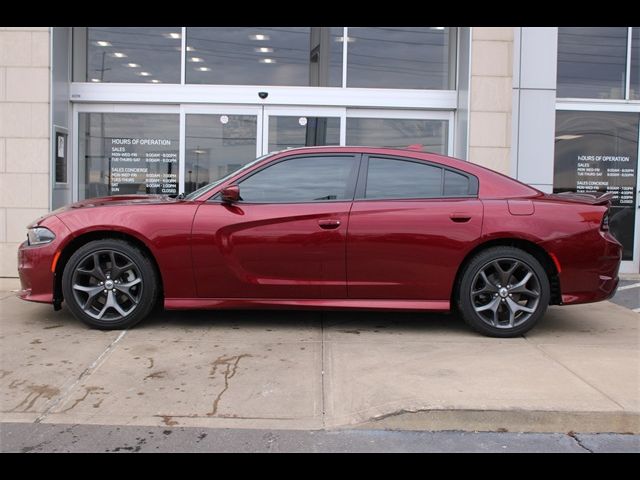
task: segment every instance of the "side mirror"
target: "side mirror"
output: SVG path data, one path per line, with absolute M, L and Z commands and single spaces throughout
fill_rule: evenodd
M 223 202 L 228 203 L 234 203 L 240 201 L 240 190 L 238 185 L 232 185 L 222 189 L 221 194 L 221 198 Z

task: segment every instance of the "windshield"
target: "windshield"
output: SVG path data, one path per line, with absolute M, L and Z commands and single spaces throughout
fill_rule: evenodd
M 248 163 L 229 173 L 225 176 L 219 179 L 200 188 L 189 194 L 184 197 L 185 200 L 192 200 L 196 198 L 210 190 L 216 186 L 222 183 L 231 177 L 244 170 L 248 169 L 260 161 L 278 152 L 273 152 L 262 156 Z

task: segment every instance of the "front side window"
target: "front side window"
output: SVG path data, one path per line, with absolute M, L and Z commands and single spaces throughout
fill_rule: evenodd
M 370 158 L 368 172 L 365 197 L 377 199 L 418 198 L 432 198 L 441 196 L 443 182 L 442 178 L 443 172 L 442 168 L 416 162 L 393 159 L 377 158 Z
M 296 158 L 277 163 L 260 171 L 239 183 L 241 197 L 244 202 L 257 203 L 292 203 L 340 200 L 350 200 L 352 196 L 353 180 L 356 162 L 353 156 L 314 156 Z

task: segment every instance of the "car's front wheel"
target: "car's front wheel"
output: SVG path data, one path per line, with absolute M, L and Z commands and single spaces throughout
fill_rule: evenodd
M 544 314 L 548 306 L 550 297 L 550 285 L 546 272 L 538 260 L 530 254 L 517 248 L 505 246 L 497 246 L 479 252 L 464 268 L 458 290 L 458 309 L 466 323 L 479 332 L 489 336 L 506 338 L 522 335 L 533 327 Z
M 71 256 L 64 269 L 62 283 L 64 299 L 74 316 L 91 327 L 106 330 L 130 328 L 147 316 L 157 302 L 158 286 L 156 271 L 150 260 L 138 248 L 123 240 L 109 239 L 89 242 L 80 248 Z

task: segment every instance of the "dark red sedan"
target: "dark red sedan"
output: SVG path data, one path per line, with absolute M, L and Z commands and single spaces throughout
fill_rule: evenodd
M 357 147 L 317 147 L 287 150 L 263 157 L 181 199 L 164 196 L 115 196 L 85 200 L 57 210 L 29 225 L 28 238 L 19 248 L 20 298 L 52 304 L 58 310 L 64 300 L 75 316 L 92 327 L 103 329 L 128 329 L 148 315 L 158 300 L 168 309 L 265 308 L 372 309 L 440 311 L 456 310 L 471 327 L 489 336 L 510 337 L 524 334 L 543 316 L 548 305 L 594 302 L 610 298 L 616 290 L 622 247 L 608 231 L 609 196 L 550 195 L 472 163 L 415 150 Z

